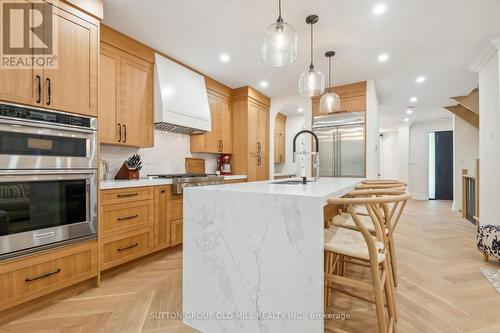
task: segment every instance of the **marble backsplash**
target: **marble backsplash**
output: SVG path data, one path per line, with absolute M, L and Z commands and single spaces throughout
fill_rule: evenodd
M 181 173 L 185 173 L 185 157 L 191 157 L 202 158 L 206 160 L 206 173 L 214 173 L 217 167 L 217 155 L 211 154 L 190 153 L 190 139 L 188 135 L 177 134 L 173 133 L 155 130 L 154 132 L 155 142 L 155 146 L 151 148 L 138 148 L 108 145 L 101 145 L 100 150 L 100 158 L 108 162 L 110 167 L 110 174 L 113 179 L 114 177 L 125 160 L 133 154 L 140 154 L 143 166 L 141 172 L 141 177 L 145 177 L 149 174 Z

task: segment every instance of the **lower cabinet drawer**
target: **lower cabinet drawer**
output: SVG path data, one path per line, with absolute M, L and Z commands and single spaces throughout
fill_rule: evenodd
M 97 275 L 97 242 L 95 241 L 44 253 L 20 258 L 15 260 L 9 261 L 4 264 L 0 265 L 0 310 L 7 308 L 54 291 L 88 279 Z
M 104 240 L 102 255 L 102 269 L 107 269 L 137 258 L 146 254 L 152 250 L 152 241 L 151 230 L 145 229 L 134 233 L 134 234 L 129 233 L 117 238 L 116 236 L 111 240 Z
M 102 229 L 104 234 L 115 231 L 151 225 L 153 221 L 154 209 L 153 200 L 145 200 L 147 201 L 142 201 L 119 204 L 104 206 L 102 208 L 102 213 L 101 217 L 102 225 Z
M 173 199 L 169 202 L 171 202 L 170 206 L 171 212 L 171 220 L 183 219 L 183 199 L 181 198 L 175 198 L 177 199 Z

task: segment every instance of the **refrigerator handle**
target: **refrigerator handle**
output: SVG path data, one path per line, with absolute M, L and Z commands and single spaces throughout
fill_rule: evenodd
M 336 171 L 336 162 L 337 164 L 336 157 L 337 150 L 336 147 L 336 128 L 334 132 L 333 130 L 333 148 L 332 165 L 332 176 L 335 177 L 337 176 Z
M 342 166 L 341 162 L 342 154 L 342 145 L 341 147 L 342 141 L 342 136 L 340 132 L 338 135 L 339 140 L 338 141 L 339 148 L 338 146 L 339 156 L 339 177 L 342 177 Z

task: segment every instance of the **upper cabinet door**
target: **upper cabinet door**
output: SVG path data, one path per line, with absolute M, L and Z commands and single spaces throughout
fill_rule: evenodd
M 126 145 L 144 147 L 153 146 L 153 109 L 152 96 L 153 92 L 152 79 L 153 79 L 152 64 L 146 62 L 139 59 L 132 60 L 132 57 L 128 56 L 122 58 L 121 78 L 122 102 L 118 118 L 118 122 L 122 127 L 122 138 L 121 142 Z
M 41 106 L 43 105 L 42 89 L 43 71 L 41 70 L 36 70 L 31 66 L 27 67 L 14 67 L 11 69 L 0 69 L 0 100 L 10 102 L 30 105 Z M 23 36 L 12 36 L 14 40 L 23 40 Z M 32 44 L 33 34 L 31 34 L 30 44 Z M 31 52 L 28 56 L 33 56 L 33 52 Z M 25 4 L 30 4 L 26 0 Z
M 232 113 L 230 107 L 229 101 L 225 99 L 221 99 L 220 108 L 220 123 L 219 127 L 220 131 L 220 136 L 222 143 L 222 152 L 227 154 L 231 154 L 233 150 L 232 139 L 233 135 L 232 134 Z
M 108 47 L 104 44 L 101 44 L 99 71 L 99 133 L 100 143 L 113 144 L 120 143 L 122 138 L 120 136 L 121 128 L 116 119 L 116 114 L 119 107 L 118 93 L 121 88 L 121 60 L 120 56 L 112 51 L 113 47 Z
M 53 6 L 52 16 L 57 38 L 57 69 L 44 68 L 44 107 L 75 113 L 93 116 L 97 116 L 98 74 L 98 27 L 72 14 Z
M 258 112 L 258 128 L 257 126 L 258 132 L 257 136 L 258 148 L 258 153 L 268 156 L 269 128 L 269 110 L 265 107 L 259 105 Z
M 248 106 L 248 152 L 251 154 L 257 154 L 261 152 L 261 147 L 259 147 L 259 128 L 258 130 L 259 122 L 259 107 L 255 104 L 249 101 Z

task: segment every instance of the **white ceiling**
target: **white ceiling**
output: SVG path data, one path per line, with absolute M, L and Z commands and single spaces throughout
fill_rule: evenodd
M 278 69 L 267 66 L 260 61 L 260 49 L 264 30 L 276 20 L 277 0 L 162 0 L 104 0 L 106 24 L 163 52 L 231 87 L 252 85 L 272 97 L 297 93 L 297 82 L 301 72 L 307 68 L 309 61 L 309 28 L 304 21 L 308 14 L 317 14 L 320 18 L 315 27 L 315 66 L 326 74 L 327 61 L 323 54 L 330 49 L 335 50 L 333 82 L 337 85 L 371 79 L 376 83 L 381 109 L 381 128 L 394 127 L 406 117 L 405 109 L 410 105 L 409 98 L 415 95 L 419 98 L 410 121 L 418 121 L 451 116 L 440 107 L 453 103 L 447 97 L 466 94 L 477 85 L 477 76 L 466 69 L 475 53 L 487 38 L 500 34 L 500 0 L 283 0 L 283 14 L 285 21 L 293 25 L 299 34 L 299 56 L 297 62 L 285 68 Z M 380 16 L 372 15 L 372 7 L 381 1 L 387 4 L 387 12 Z M 377 60 L 378 55 L 384 52 L 390 53 L 390 60 L 382 65 Z M 228 63 L 222 63 L 218 57 L 224 51 L 232 57 Z M 423 74 L 428 80 L 422 85 L 416 85 L 415 78 Z M 264 90 L 258 86 L 263 79 L 270 85 Z

